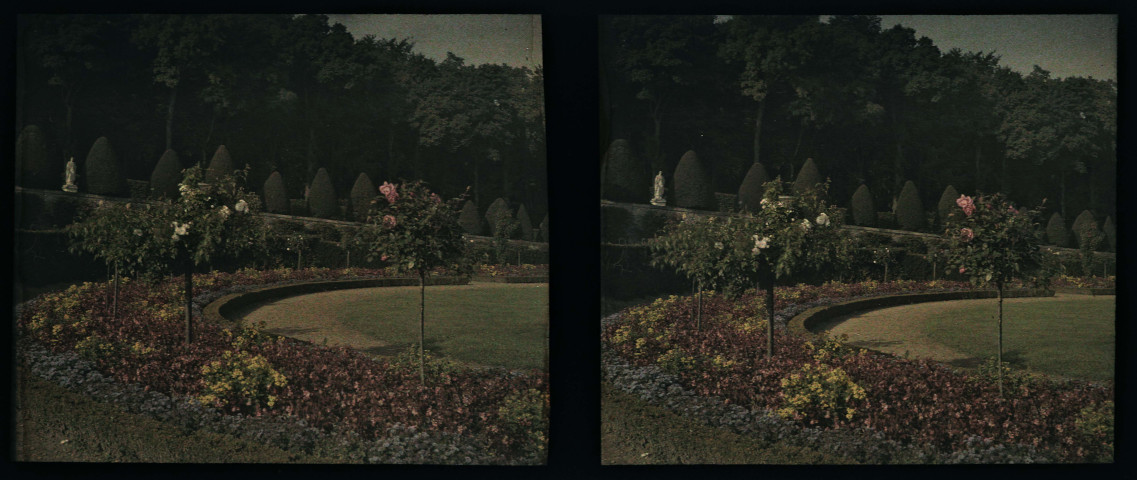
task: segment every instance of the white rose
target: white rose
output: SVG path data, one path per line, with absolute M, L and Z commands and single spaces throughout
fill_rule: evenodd
M 227 206 L 222 206 L 222 207 L 219 212 L 219 213 L 223 219 L 227 219 L 227 218 L 231 213 L 231 212 Z
M 241 213 L 248 213 L 248 204 L 242 199 L 237 202 L 234 209 Z
M 809 230 L 811 227 L 811 223 L 807 220 L 809 219 L 803 219 L 803 221 L 801 225 L 804 230 Z
M 715 246 L 716 249 L 721 250 L 725 247 L 724 246 L 722 243 L 723 242 L 715 242 L 714 246 Z
M 821 226 L 825 226 L 829 225 L 829 218 L 827 214 L 823 212 L 822 212 L 817 218 L 815 222 L 816 223 Z

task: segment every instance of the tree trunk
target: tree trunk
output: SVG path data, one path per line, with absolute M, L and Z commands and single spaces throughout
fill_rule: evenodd
M 425 339 L 425 270 L 419 270 L 420 290 L 420 376 L 420 381 L 421 385 L 425 386 L 425 353 L 424 349 Z
M 760 101 L 756 116 L 753 140 L 753 161 L 755 164 L 760 163 L 761 156 L 760 153 L 760 137 L 762 129 L 762 123 L 764 115 L 764 111 L 766 106 L 766 101 Z
M 976 139 L 974 156 L 975 162 L 975 192 L 982 190 L 981 180 L 982 180 L 981 172 L 982 160 L 982 155 L 980 145 L 978 139 Z M 1005 155 L 1004 160 L 1005 162 Z
M 184 260 L 184 281 L 185 303 L 185 343 L 188 345 L 192 343 L 193 339 L 192 314 L 193 284 L 192 285 L 193 262 L 187 251 Z
M 171 89 L 167 110 L 166 125 L 165 127 L 166 139 L 165 149 L 168 150 L 172 148 L 173 124 L 177 91 L 177 85 L 174 85 Z
M 1065 196 L 1066 190 L 1066 176 L 1064 170 L 1060 175 L 1060 206 L 1061 214 L 1063 219 L 1068 219 L 1066 208 Z
M 998 347 L 997 360 L 999 396 L 1003 398 L 1003 376 L 1002 357 L 1003 335 L 1003 285 L 1001 281 L 996 284 L 997 288 L 998 302 Z
M 697 323 L 697 332 L 701 332 L 701 323 L 702 301 L 702 291 L 703 289 L 701 283 L 697 295 L 697 313 L 696 317 Z
M 112 308 L 112 320 L 117 319 L 117 301 L 119 293 L 119 264 L 116 262 L 114 266 L 114 284 Z
M 774 322 L 774 282 L 772 274 L 766 283 L 766 303 L 768 318 L 766 354 L 767 358 L 772 358 L 773 354 Z

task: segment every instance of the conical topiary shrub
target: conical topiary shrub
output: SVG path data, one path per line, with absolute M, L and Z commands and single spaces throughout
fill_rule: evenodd
M 366 221 L 367 214 L 371 207 L 371 201 L 378 195 L 378 191 L 366 173 L 360 173 L 350 193 L 351 211 L 355 220 L 360 221 Z
M 1111 217 L 1107 216 L 1103 224 L 1102 230 L 1105 235 L 1110 252 L 1116 252 L 1116 227 Z
M 912 181 L 907 181 L 904 185 L 900 193 L 897 204 L 896 214 L 897 222 L 902 229 L 907 230 L 914 231 L 922 229 L 925 223 L 925 215 L 918 191 L 915 185 Z
M 852 196 L 850 207 L 853 218 L 853 224 L 861 226 L 871 227 L 876 224 L 876 212 L 871 193 L 866 185 L 861 184 Z
M 1089 229 L 1095 237 L 1100 233 L 1096 222 L 1093 217 L 1093 214 L 1088 210 L 1084 210 L 1076 218 L 1072 226 L 1072 230 L 1074 234 L 1075 244 L 1081 248 L 1083 240 L 1084 230 Z M 1096 249 L 1098 245 L 1096 243 L 1090 247 Z
M 516 215 L 519 225 L 521 240 L 533 241 L 533 227 L 526 208 L 524 204 L 521 204 L 518 209 Z
M 287 195 L 282 177 L 278 171 L 274 171 L 264 182 L 263 191 L 265 203 L 265 208 L 267 212 L 281 214 L 290 214 L 290 203 Z
M 99 137 L 94 143 L 88 154 L 85 164 L 87 191 L 92 194 L 103 195 L 119 195 L 125 191 L 126 186 L 117 157 L 107 137 Z
M 466 233 L 473 235 L 484 235 L 484 225 L 482 220 L 478 213 L 478 209 L 475 203 L 471 200 L 467 200 L 463 206 L 459 216 L 458 223 Z
M 1069 247 L 1069 235 L 1065 225 L 1064 219 L 1059 212 L 1055 212 L 1051 217 L 1047 224 L 1046 231 L 1047 239 L 1050 244 L 1060 247 Z
M 57 167 L 49 163 L 47 148 L 47 138 L 42 129 L 35 125 L 29 125 L 22 129 L 16 141 L 16 160 L 21 175 L 20 184 L 26 187 L 50 189 L 58 189 L 64 184 L 62 164 Z
M 603 180 L 601 197 L 608 200 L 623 202 L 648 203 L 651 197 L 651 176 L 647 175 L 645 165 L 633 157 L 629 143 L 623 139 L 617 139 L 612 142 L 604 156 L 602 168 L 602 176 Z
M 505 200 L 499 197 L 493 201 L 486 211 L 485 218 L 488 226 L 488 230 L 491 235 L 497 236 L 500 227 L 507 226 L 509 222 L 513 220 L 512 215 Z
M 740 186 L 738 193 L 738 200 L 741 208 L 751 212 L 757 212 L 760 208 L 760 202 L 764 193 L 763 185 L 770 180 L 763 165 L 759 163 L 754 163 L 749 169 L 744 178 Z
M 211 160 L 205 175 L 205 183 L 214 183 L 219 179 L 232 173 L 234 168 L 232 159 L 225 145 L 220 145 Z
M 333 218 L 339 213 L 338 200 L 333 185 L 325 168 L 320 168 L 317 172 L 310 186 L 308 201 L 308 206 L 310 214 L 315 217 L 322 218 Z
M 164 198 L 175 199 L 180 195 L 179 189 L 179 184 L 182 178 L 182 173 L 183 169 L 179 157 L 175 151 L 171 149 L 167 149 L 161 157 L 152 172 L 150 179 L 150 191 L 152 196 L 156 198 Z
M 690 150 L 682 156 L 675 170 L 674 179 L 674 185 L 676 206 L 704 210 L 715 209 L 717 203 L 714 196 L 709 175 L 694 151 Z
M 548 230 L 549 222 L 549 218 L 547 213 L 546 215 L 540 224 L 541 237 L 546 244 L 549 240 L 549 228 Z
M 954 212 L 962 212 L 956 203 L 960 195 L 952 185 L 948 185 L 942 194 L 937 204 L 937 220 L 941 227 L 946 226 L 949 216 Z
M 817 186 L 823 182 L 818 170 L 812 158 L 807 158 L 798 173 L 793 185 L 793 193 L 800 194 L 817 189 Z

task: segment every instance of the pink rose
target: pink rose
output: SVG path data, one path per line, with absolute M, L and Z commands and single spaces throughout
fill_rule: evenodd
M 961 274 L 965 273 L 966 270 L 965 267 L 960 267 L 959 272 Z
M 393 203 L 397 200 L 398 196 L 396 185 L 391 184 L 385 181 L 379 188 L 380 193 L 384 195 L 389 203 Z
M 1019 212 L 1012 206 L 1008 206 L 1008 212 L 1012 214 L 1018 214 Z
M 973 239 L 974 235 L 973 231 L 969 228 L 964 227 L 966 228 L 962 228 L 960 232 L 965 241 L 969 241 Z
M 388 257 L 386 256 L 388 255 L 383 254 L 380 258 L 381 261 L 386 261 Z
M 441 203 L 441 199 L 440 198 L 437 194 L 433 193 L 431 194 L 431 198 L 437 205 L 437 203 Z
M 957 205 L 961 207 L 967 216 L 971 216 L 975 209 L 974 203 L 971 197 L 968 197 L 962 194 L 959 199 L 956 200 Z
M 395 217 L 391 215 L 384 215 L 383 220 L 382 218 L 383 223 L 386 227 L 391 228 L 395 227 L 397 223 Z

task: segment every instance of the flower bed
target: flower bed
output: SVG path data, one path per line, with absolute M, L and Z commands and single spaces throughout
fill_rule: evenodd
M 170 278 L 153 285 L 129 280 L 121 287 L 117 319 L 113 320 L 104 299 L 105 285 L 88 283 L 27 302 L 17 316 L 21 338 L 43 347 L 41 357 L 73 354 L 65 364 L 83 361 L 95 370 L 81 368 L 79 383 L 96 374 L 180 401 L 191 399 L 227 416 L 290 420 L 325 435 L 385 442 L 386 446 L 358 459 L 365 461 L 447 463 L 542 463 L 545 453 L 548 397 L 547 375 L 542 372 L 512 373 L 502 369 L 469 369 L 437 360 L 430 362 L 426 388 L 420 388 L 417 362 L 408 360 L 380 361 L 344 347 L 332 348 L 261 334 L 254 329 L 228 330 L 210 322 L 196 325 L 199 334 L 192 345 L 183 344 L 180 279 Z M 196 275 L 195 283 L 202 293 L 194 298 L 198 307 L 224 294 L 265 284 L 390 276 L 390 270 L 338 270 L 316 269 L 296 271 L 284 269 Z M 422 443 L 426 451 L 383 454 L 395 438 Z M 459 447 L 451 441 L 432 447 L 422 439 L 458 439 Z M 430 448 L 446 450 L 449 454 L 432 454 Z M 468 456 L 471 445 L 480 453 Z M 41 351 L 27 346 L 22 352 Z
M 931 361 L 903 359 L 848 347 L 834 341 L 811 341 L 784 333 L 776 337 L 774 358 L 764 357 L 765 323 L 761 299 L 750 293 L 736 301 L 704 294 L 702 331 L 697 333 L 691 313 L 693 298 L 670 297 L 646 306 L 627 309 L 606 322 L 602 332 L 606 370 L 626 362 L 629 368 L 654 369 L 675 379 L 668 392 L 640 396 L 672 399 L 685 393 L 741 409 L 754 417 L 743 430 L 778 424 L 768 417 L 844 438 L 860 430 L 859 440 L 838 441 L 832 449 L 863 453 L 862 439 L 878 437 L 905 448 L 908 454 L 871 454 L 866 461 L 963 462 L 1066 462 L 1111 461 L 1113 444 L 1101 412 L 1112 410 L 1113 388 L 1080 382 L 1058 383 L 1019 377 L 1002 400 L 994 383 L 979 375 L 966 375 Z M 831 284 L 777 289 L 776 308 L 786 318 L 806 308 L 871 295 L 971 289 L 964 282 L 907 282 Z M 626 372 L 614 378 L 640 378 Z M 892 452 L 890 447 L 869 449 Z

